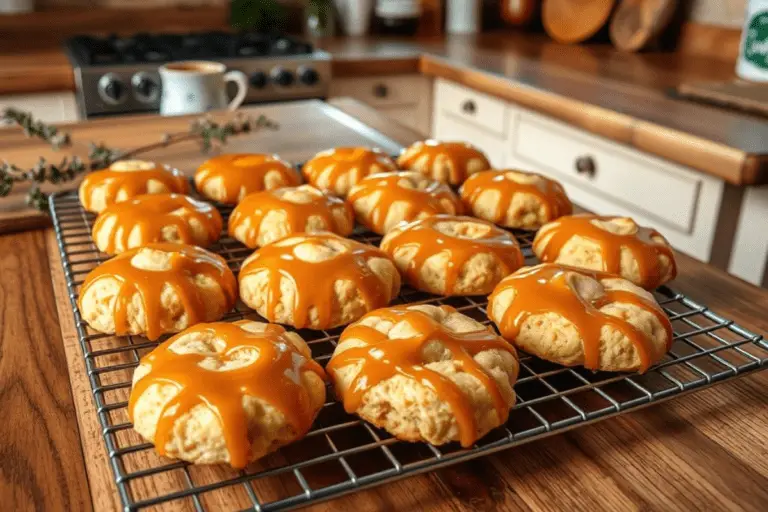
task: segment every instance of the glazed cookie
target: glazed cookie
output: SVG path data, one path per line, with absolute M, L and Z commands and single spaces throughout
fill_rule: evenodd
M 342 399 L 346 412 L 356 414 L 400 439 L 413 442 L 424 441 L 436 445 L 458 440 L 466 448 L 496 427 L 505 423 L 516 399 L 513 387 L 517 379 L 519 366 L 515 349 L 488 328 L 448 306 L 410 305 L 383 309 L 370 313 L 344 330 L 327 368 L 338 396 Z
M 242 200 L 233 211 L 229 219 L 229 235 L 251 248 L 256 248 L 298 233 L 312 233 L 328 231 L 344 236 L 350 235 L 354 228 L 354 215 L 350 206 L 338 198 L 326 195 L 308 184 L 294 188 L 285 188 L 251 194 Z
M 395 298 L 400 288 L 400 277 L 393 263 L 380 249 L 328 233 L 293 236 L 262 247 L 246 259 L 239 275 L 240 293 L 243 302 L 270 321 L 291 325 L 298 328 L 327 329 L 354 321 L 369 311 L 386 305 Z
M 654 229 L 640 226 L 630 218 L 613 216 L 575 215 L 561 218 L 544 226 L 537 234 L 533 243 L 533 250 L 541 261 L 559 263 L 592 270 L 602 271 L 621 276 L 646 289 L 654 289 L 676 277 L 676 264 L 673 252 L 665 238 Z
M 78 304 L 81 316 L 91 328 L 102 333 L 122 335 L 144 335 L 151 341 L 166 333 L 174 333 L 198 323 L 218 320 L 234 306 L 237 296 L 237 284 L 233 274 L 222 257 L 198 247 L 172 243 L 152 243 L 142 247 L 126 251 L 102 263 L 87 275 L 80 290 Z
M 226 204 L 236 204 L 248 194 L 265 190 L 272 190 L 278 188 L 296 186 L 300 184 L 300 178 L 296 170 L 289 164 L 276 155 L 262 154 L 226 154 L 209 159 L 200 166 L 196 172 L 194 178 L 196 188 L 200 194 L 212 200 Z
M 379 150 L 360 147 L 345 147 L 324 151 L 316 155 L 303 166 L 302 172 L 308 183 L 324 191 L 343 197 L 347 195 L 351 187 L 370 174 L 385 172 L 397 171 L 398 167 L 394 160 Z
M 91 212 L 98 213 L 110 205 L 130 199 L 143 194 L 176 193 L 185 194 L 189 188 L 186 179 L 180 171 L 151 162 L 136 160 L 115 161 L 108 169 L 92 172 L 86 175 L 79 188 L 79 199 L 84 209 Z
M 325 372 L 312 358 L 310 348 L 299 335 L 277 325 L 242 320 L 234 323 L 221 322 L 196 325 L 167 340 L 143 358 L 134 373 L 128 411 L 135 430 L 148 441 L 154 444 L 158 454 L 198 464 L 227 463 L 238 469 L 285 445 L 304 437 L 325 401 Z
M 415 288 L 439 295 L 488 295 L 500 280 L 523 266 L 524 259 L 519 246 L 513 235 L 487 222 L 473 218 L 444 215 L 437 215 L 395 227 L 382 240 L 380 248 L 392 258 L 407 283 Z
M 143 246 L 153 242 L 170 242 L 188 244 L 206 247 L 219 239 L 223 223 L 220 213 L 210 204 L 179 194 L 152 194 L 141 196 L 122 202 L 111 205 L 101 212 L 94 223 L 92 237 L 99 250 L 110 255 L 117 254 L 129 249 Z
M 417 171 L 433 179 L 456 186 L 460 185 L 472 174 L 491 168 L 489 161 L 483 152 L 468 143 L 456 142 L 441 142 L 433 140 L 428 140 L 413 144 L 404 151 L 398 159 L 398 165 L 403 169 Z
M 487 170 L 472 175 L 462 185 L 460 193 L 466 207 L 475 216 L 505 227 L 532 230 L 538 229 L 543 225 L 564 215 L 570 215 L 574 209 L 561 185 L 557 182 L 538 174 L 514 170 Z
M 446 184 L 424 177 L 421 173 L 405 171 L 401 172 L 375 174 L 364 179 L 350 190 L 347 200 L 352 206 L 359 222 L 375 233 L 384 234 L 402 222 L 408 222 L 441 213 L 456 215 L 462 212 L 461 202 Z
M 582 365 L 590 370 L 613 371 L 645 371 L 660 360 L 669 349 L 673 339 L 670 321 L 651 294 L 625 279 L 610 274 L 594 272 L 548 263 L 522 269 L 501 281 L 489 298 L 488 317 L 496 324 L 502 336 L 524 351 L 546 360 L 567 366 Z

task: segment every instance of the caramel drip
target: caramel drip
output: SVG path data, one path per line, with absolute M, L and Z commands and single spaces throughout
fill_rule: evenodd
M 318 186 L 319 178 L 323 175 L 327 176 L 328 190 L 333 191 L 337 190 L 339 180 L 343 177 L 349 175 L 349 187 L 356 184 L 368 175 L 381 172 L 397 171 L 398 167 L 394 160 L 379 150 L 360 147 L 341 147 L 319 153 L 302 167 L 302 171 L 307 181 L 314 186 Z
M 172 435 L 175 422 L 194 407 L 203 406 L 209 409 L 218 417 L 233 467 L 243 469 L 249 462 L 251 441 L 249 437 L 247 417 L 243 407 L 243 397 L 248 396 L 263 400 L 283 414 L 286 422 L 301 436 L 308 432 L 314 419 L 310 396 L 301 381 L 301 372 L 312 372 L 325 381 L 325 372 L 319 364 L 303 355 L 286 335 L 285 328 L 270 323 L 264 332 L 251 332 L 240 327 L 250 321 L 243 320 L 233 323 L 199 324 L 167 340 L 142 359 L 141 363 L 151 366 L 149 373 L 135 383 L 128 405 L 129 418 L 133 421 L 136 402 L 151 385 L 172 385 L 178 389 L 177 394 L 162 407 L 154 439 L 156 450 L 161 455 L 166 455 L 166 446 Z M 200 366 L 200 362 L 213 355 L 209 353 L 176 353 L 170 349 L 178 337 L 204 332 L 225 342 L 218 359 L 226 362 L 242 350 L 258 350 L 258 358 L 252 363 L 235 369 L 219 371 L 206 369 Z
M 189 187 L 186 179 L 180 171 L 166 166 L 157 165 L 154 169 L 127 171 L 119 171 L 108 169 L 93 172 L 86 175 L 80 186 L 80 196 L 83 206 L 87 210 L 92 211 L 91 200 L 95 189 L 105 187 L 104 195 L 107 205 L 115 203 L 118 194 L 122 192 L 128 199 L 144 194 L 149 194 L 148 182 L 155 181 L 160 183 L 170 192 L 184 194 L 188 192 Z
M 513 171 L 517 173 L 538 176 L 542 179 L 529 183 L 519 183 L 505 176 L 506 171 L 489 170 L 477 173 L 469 177 L 461 187 L 461 196 L 465 203 L 470 209 L 474 208 L 480 197 L 486 190 L 493 190 L 499 193 L 499 197 L 492 219 L 486 219 L 497 224 L 502 224 L 516 194 L 529 194 L 538 198 L 545 210 L 545 216 L 548 222 L 565 215 L 570 215 L 574 209 L 560 184 L 554 181 L 533 173 L 524 173 L 520 171 Z
M 407 172 L 385 173 L 369 176 L 351 191 L 347 199 L 350 204 L 375 194 L 379 196 L 371 213 L 364 218 L 358 219 L 366 228 L 383 235 L 389 209 L 397 202 L 403 202 L 407 204 L 402 220 L 408 223 L 422 216 L 434 215 L 442 213 L 453 214 L 462 214 L 462 203 L 446 184 L 431 179 L 426 187 L 421 189 L 404 187 L 400 184 L 400 180 L 407 180 L 412 173 Z M 450 211 L 443 203 L 447 201 L 453 206 L 454 211 Z
M 269 270 L 266 318 L 271 321 L 276 318 L 276 310 L 282 295 L 280 283 L 283 278 L 290 280 L 295 290 L 293 309 L 293 325 L 299 329 L 310 324 L 310 309 L 316 308 L 319 325 L 330 325 L 332 316 L 335 281 L 351 281 L 370 310 L 385 306 L 390 299 L 390 289 L 367 265 L 367 261 L 373 258 L 388 258 L 383 252 L 374 247 L 326 233 L 318 233 L 284 240 L 264 246 L 255 252 L 246 262 L 239 275 L 240 281 L 246 276 Z M 300 244 L 333 245 L 343 244 L 346 250 L 329 259 L 318 261 L 305 261 L 294 255 L 294 248 Z
M 201 192 L 206 184 L 213 180 L 220 179 L 225 192 L 225 196 L 222 202 L 229 204 L 237 204 L 242 188 L 246 195 L 267 189 L 265 179 L 268 173 L 278 173 L 280 177 L 280 187 L 297 186 L 301 183 L 298 174 L 290 164 L 276 155 L 260 154 L 224 154 L 208 160 L 199 167 L 194 177 L 196 188 Z
M 299 188 L 305 190 L 310 200 L 306 202 L 294 202 L 282 197 L 290 189 L 280 189 L 255 193 L 247 196 L 235 207 L 229 219 L 229 234 L 234 237 L 236 228 L 250 218 L 249 228 L 242 241 L 245 245 L 252 248 L 257 247 L 263 219 L 269 212 L 280 211 L 285 212 L 285 221 L 291 230 L 286 236 L 307 231 L 307 226 L 311 216 L 321 218 L 327 230 L 344 235 L 349 234 L 338 221 L 335 211 L 341 211 L 349 226 L 354 226 L 354 214 L 350 205 L 338 198 L 324 194 L 317 189 L 307 186 L 303 186 Z
M 601 228 L 592 223 L 593 220 L 610 221 L 618 217 L 587 215 L 575 215 L 560 218 L 540 232 L 534 241 L 534 250 L 543 262 L 553 262 L 557 260 L 563 247 L 572 237 L 577 235 L 597 244 L 600 248 L 603 264 L 602 271 L 621 276 L 621 248 L 628 249 L 637 262 L 640 278 L 639 286 L 653 290 L 665 282 L 660 256 L 667 256 L 671 269 L 671 280 L 676 276 L 676 265 L 672 249 L 663 243 L 654 240 L 654 238 L 663 239 L 662 235 L 654 229 L 638 226 L 637 232 L 630 234 L 616 234 Z M 547 243 L 542 242 L 549 236 Z
M 411 223 L 382 245 L 382 249 L 389 254 L 393 254 L 398 248 L 408 246 L 416 247 L 416 251 L 404 272 L 406 279 L 417 288 L 421 278 L 421 271 L 428 258 L 443 252 L 449 252 L 449 258 L 446 271 L 444 294 L 448 295 L 456 293 L 455 285 L 465 264 L 476 254 L 493 254 L 504 268 L 504 276 L 512 273 L 524 264 L 524 258 L 517 242 L 513 235 L 489 223 L 468 217 L 456 217 L 444 215 L 438 215 Z M 466 236 L 455 236 L 439 230 L 436 226 L 441 222 L 481 224 L 489 229 L 476 239 Z
M 345 350 L 331 358 L 326 368 L 331 373 L 349 365 L 360 365 L 360 371 L 343 393 L 342 400 L 347 413 L 354 413 L 363 401 L 365 394 L 378 384 L 397 375 L 402 375 L 426 386 L 449 405 L 456 419 L 462 446 L 470 447 L 477 438 L 476 420 L 470 400 L 454 382 L 434 370 L 426 368 L 423 353 L 425 347 L 430 343 L 437 341 L 451 353 L 453 359 L 461 363 L 462 370 L 478 379 L 490 394 L 498 417 L 505 423 L 508 416 L 508 406 L 496 381 L 473 359 L 478 353 L 494 349 L 514 353 L 513 348 L 498 336 L 488 330 L 460 333 L 451 331 L 423 312 L 402 307 L 395 307 L 375 311 L 369 315 L 394 323 L 407 322 L 419 333 L 411 337 L 391 339 L 374 328 L 358 322 L 345 329 L 340 338 L 339 345 L 350 339 L 362 340 L 366 345 Z M 456 312 L 452 307 L 441 306 L 447 312 Z
M 196 241 L 190 226 L 190 221 L 195 221 L 207 232 L 207 245 L 218 239 L 223 223 L 220 213 L 209 204 L 178 194 L 149 194 L 111 205 L 101 212 L 94 223 L 92 234 L 95 239 L 109 221 L 114 218 L 108 239 L 108 244 L 104 252 L 114 255 L 118 240 L 124 251 L 128 247 L 130 235 L 137 229 L 140 234 L 138 246 L 153 242 L 163 242 L 163 228 L 174 227 L 181 243 L 194 245 Z
M 199 293 L 199 288 L 192 280 L 195 275 L 207 276 L 219 283 L 230 307 L 234 305 L 237 295 L 237 284 L 233 274 L 222 257 L 197 247 L 165 242 L 159 242 L 126 251 L 102 263 L 87 275 L 81 289 L 79 306 L 82 311 L 83 291 L 100 279 L 107 277 L 116 278 L 122 284 L 114 301 L 115 335 L 125 335 L 129 334 L 128 310 L 134 295 L 138 293 L 144 307 L 146 322 L 146 337 L 151 340 L 155 340 L 164 333 L 170 320 L 165 318 L 161 297 L 163 288 L 168 285 L 176 292 L 188 317 L 188 325 L 193 325 L 205 320 L 208 307 Z M 170 253 L 170 268 L 166 270 L 150 270 L 134 267 L 130 260 L 143 248 Z
M 458 142 L 440 142 L 431 140 L 414 143 L 398 159 L 398 165 L 404 169 L 413 169 L 416 164 L 423 165 L 422 171 L 430 175 L 438 158 L 444 159 L 450 166 L 449 180 L 451 184 L 460 185 L 467 177 L 467 168 L 470 161 L 474 159 L 482 160 L 485 165 L 484 169 L 490 168 L 490 164 L 484 154 L 470 144 Z
M 634 305 L 654 315 L 665 329 L 667 337 L 667 350 L 671 347 L 673 337 L 670 321 L 656 302 L 628 291 L 620 290 L 608 290 L 596 300 L 590 301 L 580 296 L 568 282 L 567 272 L 575 272 L 598 280 L 615 278 L 615 276 L 553 264 L 543 264 L 522 270 L 501 282 L 489 298 L 489 303 L 493 304 L 495 297 L 509 289 L 517 290 L 515 297 L 501 319 L 496 322 L 502 336 L 509 340 L 515 340 L 526 320 L 533 315 L 557 314 L 572 323 L 582 339 L 584 354 L 584 366 L 595 371 L 599 368 L 601 330 L 603 326 L 610 326 L 625 335 L 635 347 L 640 360 L 640 372 L 645 372 L 651 364 L 652 343 L 647 335 L 624 319 L 601 312 L 601 308 L 613 303 L 621 303 Z

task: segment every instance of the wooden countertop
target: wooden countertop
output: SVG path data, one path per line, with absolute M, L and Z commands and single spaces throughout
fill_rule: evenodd
M 768 372 L 762 372 L 677 399 L 487 457 L 354 494 L 319 506 L 315 510 L 429 510 L 660 509 L 764 509 L 768 502 L 768 446 L 762 441 L 768 434 Z M 45 230 L 0 236 L 0 315 L 0 408 L 6 412 L 0 428 L 0 500 L 11 510 L 104 510 L 91 500 L 99 494 L 92 475 L 88 479 L 85 460 L 92 461 L 91 453 L 84 456 L 79 443 L 77 415 L 70 384 L 48 270 Z M 263 146 L 298 159 L 322 147 L 368 140 L 386 141 L 386 145 L 409 144 L 421 135 L 381 116 L 361 104 L 347 100 L 335 104 L 362 121 L 363 125 L 319 102 L 260 108 L 289 127 L 323 123 L 324 130 L 297 130 L 293 138 L 278 133 L 236 142 L 239 148 Z M 768 332 L 768 292 L 742 282 L 711 267 L 680 255 L 676 288 L 755 332 Z M 81 131 L 101 131 L 107 141 L 122 136 L 146 142 L 187 122 L 184 118 L 140 118 L 128 118 L 122 126 L 107 122 L 83 124 Z M 194 148 L 179 146 L 158 154 L 163 160 L 185 162 L 191 168 L 199 156 Z M 374 126 L 386 139 L 365 127 Z M 99 435 L 81 430 L 80 436 Z

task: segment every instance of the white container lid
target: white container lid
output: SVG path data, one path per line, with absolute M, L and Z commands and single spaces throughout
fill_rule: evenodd
M 377 0 L 375 11 L 376 15 L 381 17 L 398 18 L 408 18 L 419 17 L 421 14 L 421 4 L 419 0 Z

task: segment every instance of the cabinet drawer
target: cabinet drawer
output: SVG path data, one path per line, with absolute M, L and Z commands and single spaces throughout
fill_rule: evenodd
M 679 230 L 686 233 L 692 233 L 703 176 L 662 160 L 627 149 L 618 145 L 584 133 L 538 115 L 522 112 L 512 138 L 512 150 L 516 158 L 529 162 L 543 171 L 549 171 L 595 195 L 607 197 L 616 204 L 628 206 Z
M 481 127 L 485 130 L 502 137 L 507 136 L 507 110 L 505 102 L 495 98 L 466 88 L 444 80 L 437 80 L 435 92 L 435 108 L 451 115 L 467 123 L 471 123 Z
M 405 75 L 406 76 L 396 76 L 365 78 L 334 79 L 331 85 L 330 97 L 347 96 L 352 97 L 377 108 L 392 106 L 413 105 L 429 99 L 425 97 L 429 81 L 426 77 Z
M 473 125 L 463 121 L 443 112 L 436 112 L 433 125 L 433 137 L 439 140 L 454 141 L 466 141 L 471 143 L 481 150 L 486 153 L 493 167 L 498 168 L 503 168 L 505 161 L 505 139 L 497 137 Z

